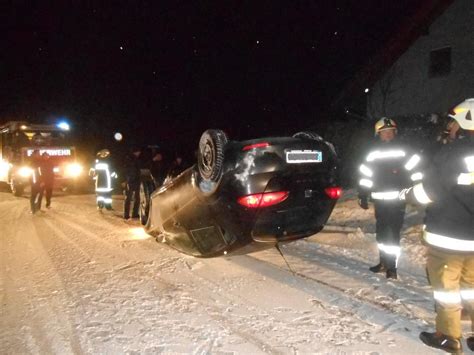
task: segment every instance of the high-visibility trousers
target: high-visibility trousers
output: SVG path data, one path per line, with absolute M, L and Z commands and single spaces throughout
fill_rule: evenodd
M 461 312 L 463 305 L 470 317 L 472 330 L 474 330 L 474 254 L 456 253 L 428 246 L 427 265 L 427 269 L 429 280 L 433 289 L 436 308 L 436 330 L 444 334 L 457 338 L 461 338 Z

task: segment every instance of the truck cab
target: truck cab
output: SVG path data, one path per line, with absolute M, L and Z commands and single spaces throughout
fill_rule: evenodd
M 16 196 L 20 196 L 23 194 L 25 187 L 29 185 L 30 177 L 32 172 L 31 167 L 31 156 L 36 149 L 40 154 L 47 153 L 54 165 L 55 185 L 56 188 L 63 188 L 70 187 L 83 175 L 82 166 L 76 161 L 76 152 L 75 147 L 71 145 L 68 127 L 59 127 L 55 125 L 36 124 L 32 124 L 22 121 L 12 121 L 0 126 L 0 182 L 6 183 L 10 186 L 12 193 Z

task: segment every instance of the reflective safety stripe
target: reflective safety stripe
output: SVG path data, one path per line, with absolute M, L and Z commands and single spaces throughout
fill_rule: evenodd
M 414 154 L 405 165 L 405 169 L 409 171 L 410 171 L 419 163 L 421 159 L 419 155 L 415 154 Z
M 96 191 L 99 192 L 109 192 L 113 190 L 111 180 L 111 175 L 109 169 L 109 165 L 105 163 L 98 163 L 95 165 L 95 169 L 97 170 L 101 170 L 105 172 L 107 181 L 106 187 L 96 187 Z
M 113 191 L 113 188 L 102 187 L 99 187 L 95 189 L 97 190 L 95 191 L 100 192 L 109 192 Z
M 421 172 L 417 172 L 417 173 L 412 174 L 410 177 L 412 181 L 418 181 L 423 179 L 423 174 Z
M 114 171 L 111 175 L 111 177 L 117 178 L 117 175 Z
M 112 198 L 104 198 L 103 202 L 104 201 L 106 203 L 107 203 L 111 204 L 112 202 Z
M 365 161 L 370 162 L 378 159 L 395 158 L 399 157 L 403 157 L 407 154 L 405 152 L 401 150 L 383 151 L 377 151 L 379 150 L 371 152 L 368 155 Z
M 359 167 L 360 172 L 364 175 L 370 177 L 374 176 L 373 175 L 373 171 L 370 168 L 363 164 Z
M 104 201 L 105 198 L 102 196 L 97 196 L 96 202 L 97 201 Z
M 363 186 L 370 188 L 373 186 L 373 182 L 371 180 L 367 179 L 361 179 L 359 182 L 360 185 Z
M 371 195 L 372 198 L 378 200 L 391 200 L 398 199 L 399 197 L 399 191 L 388 191 L 386 192 L 372 192 Z
M 457 184 L 460 185 L 473 185 L 474 183 L 474 172 L 470 173 L 462 173 L 458 176 L 457 180 Z
M 463 159 L 465 160 L 468 170 L 468 172 L 474 172 L 474 156 L 469 156 Z
M 401 248 L 400 246 L 392 245 L 386 245 L 382 243 L 379 243 L 378 246 L 379 250 L 384 251 L 385 253 L 399 257 L 401 253 Z
M 463 240 L 436 234 L 426 231 L 424 233 L 424 238 L 427 243 L 431 245 L 445 249 L 459 251 L 474 251 L 474 240 Z
M 474 289 L 470 289 L 466 290 L 461 290 L 460 293 L 462 299 L 465 300 L 469 301 L 474 300 Z
M 434 291 L 434 299 L 439 302 L 447 304 L 460 304 L 461 302 L 461 297 L 460 292 L 456 291 Z
M 100 170 L 104 170 L 108 169 L 108 164 L 104 163 L 97 163 L 95 167 L 96 169 Z
M 420 184 L 415 185 L 413 189 L 414 197 L 415 195 L 416 200 L 422 204 L 427 204 L 433 202 L 428 196 L 421 182 Z
M 398 264 L 398 260 L 401 254 L 401 247 L 392 245 L 386 245 L 382 243 L 378 243 L 378 249 L 383 252 L 384 252 L 389 255 L 395 256 L 395 265 L 397 268 Z

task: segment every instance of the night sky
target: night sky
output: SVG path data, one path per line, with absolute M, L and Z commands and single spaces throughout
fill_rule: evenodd
M 310 127 L 324 127 L 332 113 L 329 109 L 332 100 L 363 65 L 399 30 L 401 25 L 423 1 L 412 0 L 282 1 L 130 1 L 126 2 L 64 1 L 60 7 L 50 7 L 46 3 L 17 0 L 0 4 L 0 25 L 3 38 L 0 61 L 0 121 L 23 119 L 38 122 L 51 121 L 59 117 L 67 117 L 82 137 L 111 137 L 114 131 L 122 131 L 128 142 L 157 143 L 173 140 L 177 144 L 193 141 L 207 128 L 222 128 L 233 138 L 248 138 L 279 131 L 288 134 Z

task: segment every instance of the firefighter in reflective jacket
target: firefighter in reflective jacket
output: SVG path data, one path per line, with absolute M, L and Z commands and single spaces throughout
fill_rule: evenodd
M 110 157 L 110 151 L 107 149 L 102 149 L 97 153 L 94 167 L 90 169 L 89 175 L 91 175 L 95 181 L 95 185 L 96 199 L 98 209 L 101 210 L 105 207 L 108 211 L 112 209 L 112 196 L 113 186 L 112 179 L 117 178 L 117 174 L 111 170 Z
M 416 154 L 412 154 L 408 148 L 396 140 L 397 126 L 393 119 L 383 118 L 375 123 L 375 135 L 379 138 L 377 143 L 372 146 L 364 161 L 359 168 L 360 177 L 359 184 L 359 205 L 364 209 L 368 209 L 368 203 L 369 199 L 374 202 L 376 225 L 376 238 L 378 246 L 380 262 L 369 270 L 375 273 L 386 273 L 387 278 L 397 279 L 397 265 L 400 254 L 400 232 L 403 224 L 405 212 L 405 202 L 398 199 L 400 191 L 413 185 L 413 181 L 423 178 L 416 168 L 421 158 Z
M 454 108 L 450 115 L 456 122 L 450 126 L 450 137 L 459 137 L 451 143 L 443 146 L 435 156 L 432 164 L 426 171 L 422 182 L 400 193 L 401 199 L 427 205 L 423 238 L 428 248 L 427 259 L 427 271 L 430 282 L 433 288 L 436 307 L 436 333 L 421 332 L 420 338 L 425 344 L 451 352 L 459 352 L 463 350 L 460 342 L 461 334 L 461 312 L 463 303 L 471 318 L 471 327 L 474 332 L 474 99 L 468 99 Z M 467 338 L 467 345 L 474 351 L 474 336 Z

